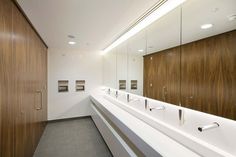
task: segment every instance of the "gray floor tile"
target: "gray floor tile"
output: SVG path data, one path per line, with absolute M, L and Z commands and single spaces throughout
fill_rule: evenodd
M 95 126 L 91 118 L 85 118 L 83 119 L 77 119 L 48 123 L 48 124 L 44 132 L 37 148 L 34 154 L 34 157 L 113 157 L 96 127 Z

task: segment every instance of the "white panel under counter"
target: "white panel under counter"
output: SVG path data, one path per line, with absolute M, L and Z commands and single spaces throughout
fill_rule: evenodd
M 153 157 L 163 156 L 168 157 L 173 157 L 177 155 L 180 156 L 197 157 L 201 156 L 192 151 L 164 134 L 146 123 L 138 118 L 132 115 L 118 106 L 106 100 L 100 92 L 95 92 L 91 94 L 91 99 L 98 109 L 110 119 L 123 134 L 125 134 L 128 139 L 146 156 Z M 104 133 L 103 136 L 107 136 Z

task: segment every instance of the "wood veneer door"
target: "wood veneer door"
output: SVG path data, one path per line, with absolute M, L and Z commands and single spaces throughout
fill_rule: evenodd
M 13 49 L 14 59 L 15 80 L 14 80 L 16 84 L 15 87 L 16 87 L 14 92 L 16 97 L 14 100 L 15 108 L 14 113 L 14 151 L 16 156 L 21 157 L 27 157 L 28 147 L 27 149 L 28 143 L 27 138 L 31 137 L 30 136 L 29 128 L 27 124 L 28 108 L 29 103 L 28 98 L 27 90 L 29 85 L 28 84 L 28 75 L 27 66 L 31 66 L 30 65 L 26 63 L 28 62 L 27 57 L 27 35 L 28 31 L 27 22 L 18 9 L 14 4 L 13 7 L 13 36 L 14 34 L 13 43 Z
M 13 145 L 14 141 L 13 132 L 14 120 L 13 122 L 14 112 L 14 102 L 13 102 L 15 94 L 14 92 L 15 88 L 14 80 L 13 61 L 14 61 L 12 57 L 13 56 L 12 49 L 12 5 L 11 1 L 7 0 L 1 0 L 0 3 L 0 73 L 1 71 L 0 76 L 1 104 L 1 119 L 0 117 L 1 121 L 0 151 L 0 156 L 5 157 L 12 157 L 14 156 Z
M 154 67 L 153 84 L 153 86 L 154 92 L 153 90 L 154 95 L 153 98 L 162 101 L 166 101 L 166 95 L 165 93 L 167 81 L 166 65 L 166 53 L 167 52 L 163 51 L 155 54 L 154 55 L 154 59 L 153 63 Z
M 166 102 L 177 105 L 179 105 L 180 101 L 180 47 L 177 47 L 173 48 L 166 50 L 165 54 L 166 56 L 166 87 L 163 92 L 164 92 L 166 98 Z
M 192 43 L 182 46 L 181 63 L 181 97 L 182 95 L 181 102 L 182 106 L 193 109 L 203 111 L 205 106 L 203 104 L 205 92 L 204 77 L 204 64 L 205 48 L 204 50 L 205 45 L 204 42 L 198 41 L 193 43 Z
M 205 50 L 204 71 L 205 97 L 204 104 L 206 106 L 203 111 L 209 113 L 229 118 L 236 120 L 236 31 L 232 31 L 226 33 L 209 38 L 201 41 L 204 42 L 206 51 Z
M 144 92 L 143 94 L 145 97 L 154 98 L 154 92 L 153 83 L 154 79 L 153 81 L 154 75 L 154 60 L 153 55 L 147 55 L 149 56 L 144 56 Z

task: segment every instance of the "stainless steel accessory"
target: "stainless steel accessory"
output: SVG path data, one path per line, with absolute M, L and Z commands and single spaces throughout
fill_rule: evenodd
M 165 110 L 165 107 L 163 106 L 159 106 L 161 107 L 156 107 L 150 108 L 150 111 L 155 110 Z
M 214 122 L 211 124 L 200 127 L 198 127 L 198 129 L 200 132 L 212 129 L 217 128 L 220 126 L 217 122 Z
M 149 108 L 148 107 L 148 101 L 149 100 L 145 99 L 145 109 Z
M 43 94 L 42 90 L 38 90 L 35 92 L 40 94 L 40 99 L 41 103 L 40 101 L 40 107 L 37 107 L 36 110 L 41 110 L 43 105 Z

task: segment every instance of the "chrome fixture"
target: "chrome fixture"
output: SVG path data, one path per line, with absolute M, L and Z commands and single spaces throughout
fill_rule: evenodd
M 110 87 L 107 92 L 110 96 L 111 91 L 110 89 Z
M 150 111 L 155 110 L 165 110 L 165 107 L 163 106 L 159 106 L 161 107 L 156 107 L 150 108 Z
M 115 92 L 115 96 L 117 99 L 118 95 L 118 91 Z
M 127 94 L 127 102 L 130 102 L 130 96 L 131 95 Z
M 181 121 L 183 118 L 183 110 L 181 109 L 179 109 L 179 120 Z
M 184 110 L 183 109 L 179 109 L 178 111 L 179 117 L 179 125 L 183 125 L 185 121 L 184 116 Z M 180 103 L 180 105 L 181 105 L 181 104 Z
M 145 99 L 145 109 L 149 108 L 148 107 L 148 101 L 149 100 Z
M 198 129 L 200 132 L 208 130 L 219 127 L 220 125 L 216 122 L 214 122 L 211 124 L 200 127 L 198 127 Z

